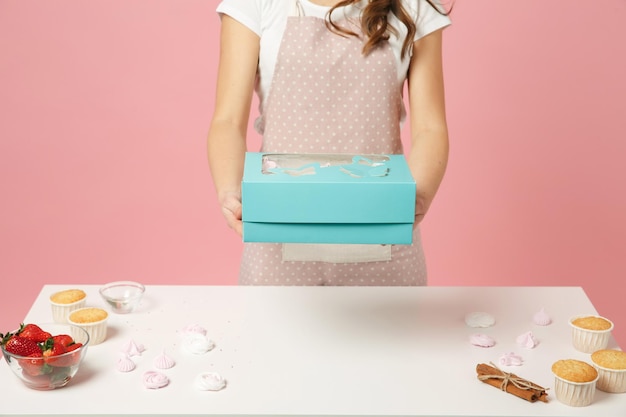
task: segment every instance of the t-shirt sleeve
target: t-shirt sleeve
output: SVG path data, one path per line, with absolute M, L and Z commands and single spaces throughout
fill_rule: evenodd
M 439 29 L 449 26 L 451 22 L 450 18 L 440 12 L 445 10 L 438 0 L 431 1 L 439 8 L 440 11 L 438 11 L 425 0 L 420 0 L 413 3 L 411 10 L 416 22 L 416 33 L 414 39 L 414 41 L 419 39 Z
M 259 0 L 222 0 L 219 4 L 216 10 L 220 17 L 223 15 L 228 15 L 251 30 L 258 35 L 261 36 L 261 4 Z

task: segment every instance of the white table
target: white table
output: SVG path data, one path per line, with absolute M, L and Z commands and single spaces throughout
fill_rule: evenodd
M 551 364 L 558 359 L 573 358 L 589 361 L 589 355 L 575 351 L 570 344 L 570 329 L 566 321 L 573 315 L 598 313 L 581 288 L 575 287 L 383 287 L 280 287 L 148 286 L 141 306 L 132 315 L 110 315 L 108 338 L 104 343 L 90 347 L 80 371 L 66 387 L 52 391 L 29 390 L 12 375 L 5 362 L 0 363 L 0 415 L 112 415 L 315 416 L 563 416 L 626 417 L 626 394 L 609 394 L 597 390 L 594 404 L 580 408 L 564 406 L 554 398 Z M 530 403 L 476 380 L 475 366 L 480 363 L 496 362 L 504 352 L 520 353 L 525 361 L 522 366 L 502 368 L 550 389 L 549 403 Z M 180 331 L 192 323 L 205 328 L 217 347 L 202 356 L 183 352 Z M 164 350 L 178 362 L 174 368 L 161 371 L 170 377 L 170 385 L 157 391 L 144 388 L 141 381 L 143 372 L 156 369 L 152 360 Z M 52 320 L 47 299 L 51 293 L 77 285 L 48 285 L 43 288 L 24 321 L 40 323 Z M 134 358 L 139 366 L 127 374 L 114 369 L 122 347 L 129 339 L 146 346 L 146 352 Z M 216 393 L 194 389 L 194 378 L 203 371 L 218 372 L 229 381 L 227 388 Z M 466 326 L 463 316 L 472 311 L 487 311 L 497 318 L 496 326 L 478 330 Z M 478 348 L 468 342 L 469 335 L 477 331 L 491 335 L 498 342 L 494 348 Z M 535 349 L 520 348 L 514 339 L 530 330 L 541 342 Z M 532 316 L 544 306 L 555 322 L 543 328 L 532 323 Z M 105 307 L 94 285 L 83 285 L 90 305 Z

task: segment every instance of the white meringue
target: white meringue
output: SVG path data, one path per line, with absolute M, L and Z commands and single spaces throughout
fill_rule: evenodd
M 495 317 L 488 313 L 484 312 L 470 312 L 465 317 L 465 322 L 469 327 L 480 328 L 484 328 L 493 326 L 496 322 Z
M 199 333 L 191 333 L 185 337 L 182 345 L 185 351 L 194 354 L 203 354 L 213 349 L 215 345 L 213 341 L 210 340 L 205 336 Z
M 167 369 L 171 368 L 176 364 L 175 360 L 166 354 L 165 350 L 163 350 L 163 352 L 159 355 L 154 358 L 154 365 L 156 368 L 163 369 Z
M 123 354 L 118 360 L 116 364 L 116 369 L 121 372 L 129 372 L 135 369 L 136 367 L 135 363 L 133 361 L 128 355 L 129 354 Z
M 218 391 L 226 387 L 226 381 L 220 374 L 213 372 L 206 372 L 201 374 L 196 377 L 195 384 L 196 388 L 200 390 L 211 391 Z
M 499 361 L 500 365 L 507 366 L 521 366 L 523 362 L 523 358 L 520 356 L 512 352 L 508 353 L 506 353 L 502 355 L 499 359 Z
M 470 336 L 469 340 L 472 345 L 482 347 L 493 347 L 495 344 L 495 340 L 491 337 L 485 334 L 476 333 L 471 335 Z
M 539 342 L 538 341 L 530 330 L 527 332 L 520 335 L 516 338 L 516 342 L 521 346 L 528 349 L 532 349 L 537 346 Z
M 134 340 L 130 339 L 122 345 L 121 351 L 125 353 L 130 357 L 135 356 L 140 356 L 145 350 L 144 346 L 141 344 L 136 343 Z
M 546 313 L 544 308 L 542 308 L 539 312 L 535 313 L 533 317 L 533 322 L 538 325 L 542 326 L 546 326 L 552 323 L 552 320 L 550 316 Z
M 169 378 L 164 374 L 158 372 L 152 371 L 148 371 L 143 374 L 143 383 L 146 388 L 151 389 L 158 389 L 167 386 L 169 383 Z

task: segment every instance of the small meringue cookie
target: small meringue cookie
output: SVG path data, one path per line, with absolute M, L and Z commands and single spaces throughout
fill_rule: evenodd
M 484 328 L 493 326 L 495 323 L 495 317 L 488 313 L 484 312 L 470 312 L 465 317 L 465 322 L 467 326 L 475 328 Z
M 546 313 L 544 308 L 542 308 L 539 312 L 535 313 L 533 317 L 533 322 L 537 325 L 542 326 L 546 326 L 552 324 L 552 320 L 550 316 Z
M 145 350 L 144 346 L 141 344 L 136 343 L 134 340 L 130 339 L 122 345 L 121 351 L 125 353 L 130 357 L 135 356 L 140 356 Z
M 195 384 L 196 388 L 200 390 L 211 391 L 218 391 L 226 387 L 226 381 L 220 374 L 213 372 L 207 372 L 200 374 L 196 377 Z
M 471 335 L 470 336 L 469 340 L 472 345 L 480 347 L 493 347 L 495 344 L 495 340 L 491 337 L 485 334 L 477 333 Z
M 194 323 L 195 324 L 190 324 L 184 327 L 182 330 L 183 335 L 193 334 L 195 333 L 205 335 L 207 334 L 207 330 L 203 327 L 199 325 Z
M 521 366 L 523 362 L 523 361 L 522 357 L 512 352 L 508 353 L 506 353 L 502 355 L 499 359 L 499 363 L 504 366 Z
M 520 335 L 516 338 L 516 342 L 521 346 L 528 349 L 532 349 L 537 346 L 539 342 L 538 341 L 530 330 L 527 332 Z
M 169 378 L 165 375 L 161 373 L 153 371 L 148 371 L 143 374 L 143 383 L 146 388 L 151 389 L 157 389 L 165 387 L 169 384 Z
M 183 345 L 184 350 L 190 353 L 200 355 L 198 354 L 203 354 L 213 349 L 215 345 L 213 341 L 209 340 L 206 336 L 198 333 L 191 333 L 184 338 Z
M 163 352 L 159 355 L 154 358 L 154 365 L 156 368 L 163 369 L 167 369 L 172 368 L 175 364 L 175 360 L 166 354 L 165 350 L 163 350 Z
M 278 167 L 278 165 L 276 161 L 269 159 L 265 159 L 264 162 L 264 167 L 266 170 L 269 169 L 273 169 Z
M 133 371 L 136 367 L 135 363 L 130 358 L 128 354 L 123 354 L 117 361 L 116 365 L 116 369 L 121 372 L 128 372 Z

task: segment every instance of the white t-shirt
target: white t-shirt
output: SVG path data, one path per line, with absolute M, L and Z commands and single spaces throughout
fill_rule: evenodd
M 217 13 L 228 15 L 248 28 L 260 37 L 260 48 L 259 65 L 257 71 L 258 79 L 256 90 L 259 98 L 259 110 L 262 115 L 265 102 L 268 95 L 282 37 L 286 26 L 287 18 L 292 11 L 296 0 L 222 0 L 217 9 Z M 450 24 L 450 19 L 438 12 L 424 0 L 402 0 L 403 6 L 416 23 L 417 30 L 414 41 Z M 404 82 L 408 69 L 410 58 L 408 54 L 401 60 L 401 53 L 403 40 L 406 35 L 406 27 L 392 15 L 389 22 L 399 32 L 398 36 L 391 35 L 389 40 L 393 53 L 397 60 L 398 80 L 400 85 Z M 331 7 L 315 5 L 308 0 L 299 0 L 301 6 L 305 16 L 324 18 Z M 357 17 L 369 0 L 362 0 L 357 4 L 335 10 L 332 18 L 337 19 L 344 17 Z

